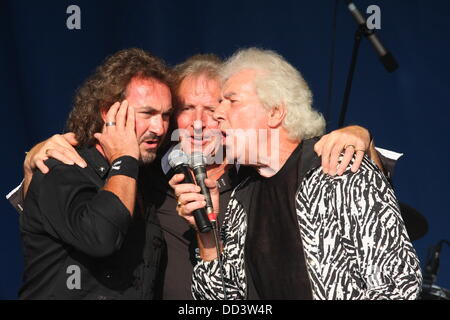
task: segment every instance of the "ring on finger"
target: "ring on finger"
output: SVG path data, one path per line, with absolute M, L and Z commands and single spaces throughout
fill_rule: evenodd
M 353 147 L 356 151 L 356 147 L 354 145 L 350 144 L 349 145 L 345 145 L 344 148 L 344 150 L 348 148 L 349 147 Z
M 360 149 L 356 150 L 355 148 L 355 152 L 361 152 L 365 153 L 367 151 Z
M 106 127 L 111 126 L 115 126 L 116 124 L 116 122 L 112 121 L 110 122 L 106 122 L 105 125 Z

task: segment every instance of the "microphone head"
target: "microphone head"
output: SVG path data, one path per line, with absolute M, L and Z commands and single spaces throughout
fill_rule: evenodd
M 190 167 L 193 169 L 199 166 L 205 166 L 206 162 L 206 158 L 202 152 L 200 152 L 196 151 L 198 152 L 193 152 L 190 157 L 189 162 Z
M 172 151 L 171 152 L 168 156 L 168 162 L 171 168 L 175 168 L 180 165 L 185 164 L 189 164 L 189 159 L 185 152 L 181 151 L 183 150 L 176 149 Z
M 391 73 L 395 71 L 399 66 L 396 60 L 393 55 L 389 52 L 387 52 L 384 56 L 380 57 L 380 59 L 386 70 Z

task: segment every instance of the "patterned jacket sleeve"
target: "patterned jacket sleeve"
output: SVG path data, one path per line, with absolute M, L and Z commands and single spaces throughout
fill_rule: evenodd
M 343 205 L 342 212 L 346 212 L 352 226 L 351 233 L 354 243 L 359 269 L 366 288 L 363 299 L 416 299 L 420 292 L 422 278 L 418 259 L 415 251 L 409 239 L 399 208 L 397 200 L 391 187 L 386 178 L 369 160 L 365 158 L 359 172 L 348 175 L 348 180 L 345 188 L 337 191 L 336 205 Z
M 246 218 L 245 213 L 237 200 L 231 200 L 228 206 L 223 225 L 225 226 L 221 231 L 221 236 L 223 244 L 223 251 L 221 255 L 223 262 L 223 268 L 227 299 L 234 300 L 241 300 L 246 298 L 246 284 L 244 262 L 244 248 L 246 228 Z M 193 297 L 197 300 L 222 300 L 224 297 L 220 267 L 217 259 L 209 262 L 200 260 L 194 268 L 192 288 Z

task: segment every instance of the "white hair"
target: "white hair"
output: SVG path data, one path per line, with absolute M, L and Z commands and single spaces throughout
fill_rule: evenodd
M 317 111 L 312 108 L 312 93 L 302 75 L 280 55 L 273 51 L 256 48 L 243 49 L 238 51 L 225 62 L 220 74 L 221 81 L 224 82 L 233 75 L 245 69 L 251 69 L 258 72 L 255 79 L 255 85 L 258 97 L 266 109 L 270 109 L 277 106 L 283 105 L 286 109 L 286 115 L 282 123 L 283 128 L 287 130 L 290 138 L 296 140 L 312 138 L 323 134 L 325 127 L 325 121 L 322 115 Z

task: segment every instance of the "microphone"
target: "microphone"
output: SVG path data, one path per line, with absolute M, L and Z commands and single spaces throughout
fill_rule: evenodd
M 207 176 L 205 162 L 206 164 L 206 158 L 202 153 L 197 151 L 192 153 L 189 164 L 194 173 L 195 179 L 198 185 L 201 189 L 201 193 L 205 196 L 206 202 L 206 211 L 208 215 L 209 219 L 212 223 L 213 229 L 213 233 L 219 266 L 219 270 L 224 298 L 226 301 L 228 298 L 225 284 L 223 261 L 221 255 L 219 233 L 216 214 L 214 212 L 211 196 L 209 190 L 204 181 Z
M 364 32 L 364 34 L 369 40 L 372 44 L 380 59 L 380 60 L 388 72 L 393 72 L 398 68 L 398 64 L 394 56 L 390 52 L 386 50 L 378 38 L 373 30 L 369 30 L 366 25 L 366 20 L 358 9 L 352 1 L 348 0 L 348 8 L 356 21 L 361 27 Z
M 195 184 L 188 164 L 189 160 L 188 156 L 182 150 L 175 149 L 169 154 L 168 159 L 169 164 L 171 168 L 173 168 L 174 172 L 178 174 L 180 173 L 184 174 L 184 178 L 183 183 L 188 183 Z M 198 230 L 202 233 L 208 232 L 212 230 L 212 226 L 207 214 L 204 208 L 196 209 L 193 213 Z M 203 188 L 202 191 L 203 194 Z
M 194 173 L 195 179 L 198 185 L 201 189 L 201 193 L 205 196 L 206 202 L 206 211 L 211 220 L 215 220 L 215 216 L 212 202 L 209 190 L 204 181 L 207 177 L 205 164 L 206 160 L 205 156 L 200 152 L 192 152 L 190 160 L 190 166 Z

